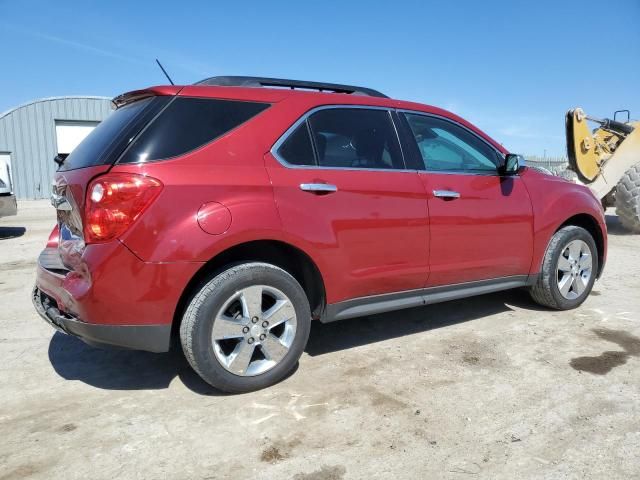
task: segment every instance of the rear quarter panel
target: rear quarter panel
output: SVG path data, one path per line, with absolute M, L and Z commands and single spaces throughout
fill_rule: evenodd
M 607 241 L 607 233 L 604 212 L 600 202 L 587 187 L 569 182 L 561 178 L 535 171 L 527 168 L 521 175 L 529 192 L 533 208 L 534 220 L 534 249 L 531 270 L 532 274 L 539 273 L 548 243 L 553 235 L 567 220 L 576 215 L 587 214 L 595 219 L 602 233 L 604 244 L 604 254 L 606 259 Z
M 271 186 L 263 164 L 263 156 L 266 146 L 260 125 L 265 120 L 257 118 L 212 143 L 173 160 L 116 166 L 111 171 L 145 174 L 158 179 L 165 185 L 160 195 L 120 239 L 140 258 L 149 262 L 182 262 L 186 261 L 205 262 L 229 246 L 262 237 L 268 237 L 279 231 L 280 222 L 275 208 Z M 208 202 L 217 202 L 227 207 L 231 214 L 231 223 L 227 231 L 214 235 L 205 232 L 198 224 L 197 215 L 200 208 Z
M 321 265 L 311 244 L 283 230 L 274 199 L 272 185 L 264 164 L 264 156 L 283 132 L 300 116 L 315 104 L 312 98 L 302 96 L 280 102 L 277 97 L 270 108 L 253 119 L 211 143 L 178 158 L 154 162 L 114 166 L 112 171 L 144 174 L 159 179 L 164 185 L 163 192 L 120 239 L 129 248 L 141 259 L 148 262 L 206 262 L 225 250 L 241 243 L 257 240 L 279 240 L 297 247 L 313 258 L 322 273 L 327 266 Z M 208 234 L 198 225 L 197 216 L 199 209 L 208 202 L 217 202 L 227 207 L 231 214 L 231 224 L 227 230 L 217 235 Z M 277 90 L 273 95 L 282 95 Z M 188 93 L 186 87 L 181 93 Z

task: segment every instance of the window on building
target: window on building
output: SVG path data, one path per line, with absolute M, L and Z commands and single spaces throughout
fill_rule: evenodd
M 83 121 L 76 121 L 56 120 L 55 125 L 57 148 L 57 154 L 70 154 L 93 130 L 97 126 L 99 122 Z

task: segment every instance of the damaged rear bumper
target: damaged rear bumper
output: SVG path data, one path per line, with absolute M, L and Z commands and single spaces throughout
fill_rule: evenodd
M 92 345 L 106 345 L 155 352 L 164 352 L 170 349 L 174 314 L 184 287 L 200 266 L 196 263 L 172 263 L 164 264 L 143 262 L 118 241 L 105 244 L 87 246 L 79 259 L 75 270 L 70 270 L 63 264 L 57 246 L 49 246 L 43 250 L 38 259 L 35 289 L 32 295 L 34 305 L 40 316 L 52 326 L 65 333 L 75 336 Z
M 57 330 L 67 334 L 75 336 L 87 343 L 94 346 L 107 346 L 154 352 L 167 352 L 170 345 L 171 325 L 116 325 L 90 324 L 79 320 L 60 311 L 54 299 L 35 287 L 32 296 L 33 303 L 38 314 L 50 325 Z

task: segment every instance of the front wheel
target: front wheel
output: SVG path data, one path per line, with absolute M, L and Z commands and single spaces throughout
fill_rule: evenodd
M 583 303 L 591 291 L 598 271 L 598 259 L 597 250 L 594 239 L 585 229 L 575 226 L 567 226 L 556 232 L 549 243 L 544 257 L 540 275 L 535 285 L 530 288 L 530 293 L 534 301 L 541 305 L 560 310 L 566 310 L 574 308 Z
M 209 384 L 225 392 L 238 393 L 260 389 L 274 384 L 286 377 L 295 367 L 305 347 L 309 335 L 311 316 L 308 300 L 300 284 L 287 272 L 273 265 L 255 262 L 234 266 L 217 275 L 200 289 L 192 299 L 183 317 L 180 329 L 181 342 L 186 358 L 195 371 Z

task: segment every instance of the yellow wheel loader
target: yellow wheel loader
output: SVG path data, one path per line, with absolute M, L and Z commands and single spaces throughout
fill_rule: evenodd
M 613 120 L 588 117 L 580 107 L 567 111 L 566 118 L 566 134 L 568 157 L 570 168 L 577 174 L 579 181 L 587 185 L 602 202 L 605 208 L 615 206 L 617 214 L 623 226 L 635 233 L 640 233 L 640 122 L 630 120 L 629 110 L 616 111 Z M 618 114 L 626 114 L 626 121 L 617 121 Z M 597 127 L 592 131 L 587 122 L 595 123 Z

